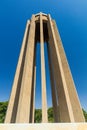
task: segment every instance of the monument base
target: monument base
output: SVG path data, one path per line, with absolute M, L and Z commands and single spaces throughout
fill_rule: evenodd
M 87 123 L 42 123 L 40 124 L 0 124 L 0 130 L 87 130 Z

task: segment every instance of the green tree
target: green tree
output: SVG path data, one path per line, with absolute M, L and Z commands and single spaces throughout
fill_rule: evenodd
M 0 102 L 0 123 L 3 123 L 5 118 L 7 108 L 8 104 L 8 102 Z
M 85 119 L 86 123 L 87 121 L 87 112 L 83 109 L 82 108 Z
M 53 108 L 52 107 L 48 109 L 48 120 L 50 123 L 54 122 L 53 113 Z
M 34 118 L 35 123 L 41 123 L 42 117 L 42 113 L 41 109 L 36 109 L 35 112 L 35 120 Z

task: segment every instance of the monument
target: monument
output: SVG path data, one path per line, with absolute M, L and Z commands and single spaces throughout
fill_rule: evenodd
M 27 21 L 24 37 L 20 54 L 16 71 L 14 80 L 11 94 L 7 111 L 5 121 L 5 123 L 34 123 L 34 115 L 35 105 L 34 107 L 35 101 L 35 94 L 36 74 L 36 67 L 37 67 L 35 62 L 36 58 L 35 54 L 37 41 L 38 42 L 40 42 L 41 62 L 41 77 L 42 97 L 42 120 L 43 124 L 48 122 L 47 111 L 47 106 L 46 85 L 46 80 L 45 67 L 44 46 L 45 41 L 47 44 L 48 56 L 50 72 L 51 85 L 52 95 L 53 110 L 54 114 L 54 118 L 55 122 L 84 122 L 84 118 L 81 106 L 78 97 L 74 83 L 70 70 L 65 53 L 63 47 L 57 28 L 55 21 L 53 20 L 49 14 L 48 15 L 41 13 L 38 14 L 34 15 L 33 14 L 31 19 Z

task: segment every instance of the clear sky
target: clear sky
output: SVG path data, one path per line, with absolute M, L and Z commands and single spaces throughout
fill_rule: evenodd
M 55 19 L 58 27 L 63 44 L 67 57 L 71 70 L 76 87 L 81 104 L 83 108 L 87 111 L 87 1 L 85 0 L 30 0 L 1 0 L 0 3 L 0 101 L 5 101 L 9 99 L 10 94 L 14 76 L 18 59 L 19 54 L 23 37 L 27 19 L 30 19 L 32 14 L 35 14 L 39 12 L 43 12 L 47 14 L 50 13 L 53 19 Z M 48 81 L 49 83 L 49 79 L 48 77 Z M 38 84 L 40 84 L 39 81 Z M 50 107 L 50 102 L 49 105 Z

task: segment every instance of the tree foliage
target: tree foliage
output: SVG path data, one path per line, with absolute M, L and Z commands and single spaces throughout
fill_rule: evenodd
M 87 121 L 87 112 L 83 109 L 82 108 L 85 119 L 86 123 Z
M 35 112 L 35 117 L 34 122 L 37 123 L 41 123 L 42 116 L 42 112 L 41 109 L 36 109 Z
M 0 102 L 0 123 L 3 123 L 5 118 L 7 108 L 8 102 Z

